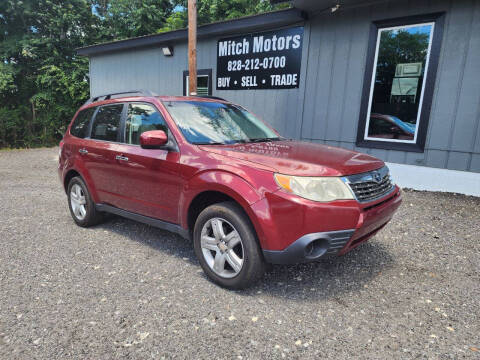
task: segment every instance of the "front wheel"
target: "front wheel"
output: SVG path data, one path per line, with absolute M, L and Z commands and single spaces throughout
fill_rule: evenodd
M 249 220 L 240 207 L 233 202 L 224 202 L 207 207 L 201 212 L 196 221 L 194 231 L 194 246 L 196 254 L 205 273 L 216 283 L 226 288 L 239 289 L 250 286 L 261 278 L 265 270 L 265 264 L 256 237 L 255 232 Z

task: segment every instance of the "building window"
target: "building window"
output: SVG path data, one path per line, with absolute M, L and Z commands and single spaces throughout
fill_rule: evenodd
M 197 96 L 208 96 L 212 95 L 212 69 L 197 69 Z M 189 96 L 188 90 L 189 84 L 189 71 L 183 71 L 183 96 Z
M 440 46 L 443 21 L 441 13 L 427 16 L 419 16 L 379 22 L 373 24 L 371 32 L 365 79 L 357 140 L 357 145 L 361 146 L 421 152 L 424 148 Z

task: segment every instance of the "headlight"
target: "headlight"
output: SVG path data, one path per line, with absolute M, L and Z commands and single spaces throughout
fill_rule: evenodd
M 279 174 L 275 174 L 274 177 L 278 185 L 283 189 L 289 192 L 310 200 L 322 202 L 326 202 L 343 199 L 354 199 L 354 196 L 346 184 L 338 177 L 302 177 Z

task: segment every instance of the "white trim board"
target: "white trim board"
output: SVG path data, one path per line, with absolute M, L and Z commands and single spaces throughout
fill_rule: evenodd
M 390 170 L 391 175 L 394 182 L 403 188 L 411 188 L 417 190 L 437 191 L 458 193 L 480 197 L 480 173 L 444 169 L 420 166 L 391 163 L 386 163 Z

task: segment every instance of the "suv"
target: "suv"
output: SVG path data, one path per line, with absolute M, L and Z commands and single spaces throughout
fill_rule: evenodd
M 371 237 L 389 222 L 401 202 L 400 188 L 392 183 L 388 169 L 382 161 L 368 155 L 335 147 L 286 139 L 242 107 L 217 98 L 158 96 L 148 92 L 131 92 L 99 96 L 91 99 L 79 109 L 61 141 L 58 172 L 67 195 L 71 215 L 78 226 L 87 227 L 100 223 L 108 212 L 159 227 L 193 240 L 194 250 L 205 273 L 217 284 L 232 289 L 244 288 L 262 277 L 267 263 L 283 264 L 312 261 L 328 255 L 343 255 Z

